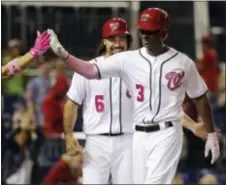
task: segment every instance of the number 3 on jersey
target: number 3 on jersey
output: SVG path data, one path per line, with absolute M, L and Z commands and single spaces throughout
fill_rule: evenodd
M 104 107 L 105 109 L 104 104 L 104 96 L 102 95 L 96 95 L 95 98 L 95 103 L 96 111 L 99 112 L 104 112 Z
M 143 102 L 144 100 L 144 86 L 140 85 L 141 84 L 136 84 L 136 88 L 138 92 L 137 97 L 137 101 L 139 102 Z
M 105 107 L 104 104 L 104 96 L 102 95 L 96 95 L 95 98 L 95 103 L 96 111 L 100 113 L 100 112 L 104 112 Z M 137 101 L 139 102 L 143 102 L 144 100 L 144 86 L 140 85 L 141 84 L 136 84 L 137 94 L 138 92 L 137 97 Z

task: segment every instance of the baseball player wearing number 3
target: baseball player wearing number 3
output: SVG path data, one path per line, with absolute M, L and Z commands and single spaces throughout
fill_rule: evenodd
M 97 79 L 113 77 L 120 77 L 123 81 L 131 94 L 133 106 L 133 122 L 135 130 L 133 137 L 133 176 L 135 184 L 170 184 L 175 173 L 179 160 L 182 148 L 182 128 L 180 122 L 182 115 L 182 103 L 186 93 L 192 98 L 196 100 L 198 110 L 208 132 L 208 135 L 205 147 L 205 157 L 211 151 L 212 157 L 211 161 L 212 165 L 220 156 L 217 133 L 215 133 L 211 110 L 206 93 L 208 89 L 197 71 L 194 62 L 186 55 L 170 47 L 164 45 L 164 40 L 167 38 L 169 29 L 169 16 L 164 10 L 157 8 L 150 8 L 143 11 L 137 26 L 140 32 L 143 47 L 137 50 L 122 52 L 106 58 L 104 62 L 94 64 L 88 63 L 69 54 L 62 46 L 55 37 L 51 37 L 51 47 L 56 54 L 62 57 L 70 68 L 89 79 Z

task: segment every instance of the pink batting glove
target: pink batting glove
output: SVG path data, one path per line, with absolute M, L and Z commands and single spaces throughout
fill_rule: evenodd
M 34 47 L 30 49 L 30 52 L 34 58 L 38 58 L 37 57 L 44 54 L 50 47 L 50 34 L 46 31 L 41 34 L 40 34 L 39 30 L 37 33 L 37 37 L 36 38 Z
M 211 151 L 212 156 L 211 163 L 212 164 L 216 162 L 220 155 L 220 151 L 219 146 L 218 136 L 216 132 L 212 133 L 209 133 L 207 137 L 207 140 L 205 146 L 205 157 L 208 157 L 209 152 Z

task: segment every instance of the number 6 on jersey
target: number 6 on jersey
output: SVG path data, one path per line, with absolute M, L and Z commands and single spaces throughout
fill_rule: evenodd
M 102 95 L 96 95 L 95 98 L 95 103 L 96 111 L 99 112 L 104 112 L 104 96 Z

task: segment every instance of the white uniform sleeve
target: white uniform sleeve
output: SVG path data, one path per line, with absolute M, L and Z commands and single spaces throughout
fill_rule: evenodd
M 80 75 L 76 73 L 74 73 L 71 83 L 71 85 L 67 93 L 68 98 L 78 104 L 81 105 L 85 97 L 85 92 L 86 94 L 85 87 L 85 81 L 86 79 Z
M 193 61 L 189 59 L 190 60 L 186 61 L 188 65 L 187 64 L 187 69 L 184 70 L 186 70 L 185 75 L 186 73 L 185 80 L 185 89 L 187 93 L 190 98 L 195 98 L 200 96 L 207 92 L 208 89 L 207 86 L 201 76 L 200 76 L 198 71 L 196 67 L 194 62 Z
M 99 74 L 101 79 L 105 78 L 114 77 L 122 77 L 123 67 L 123 65 L 124 61 L 122 56 L 120 52 L 119 54 L 116 54 L 107 58 L 102 62 L 96 64 L 99 71 Z

